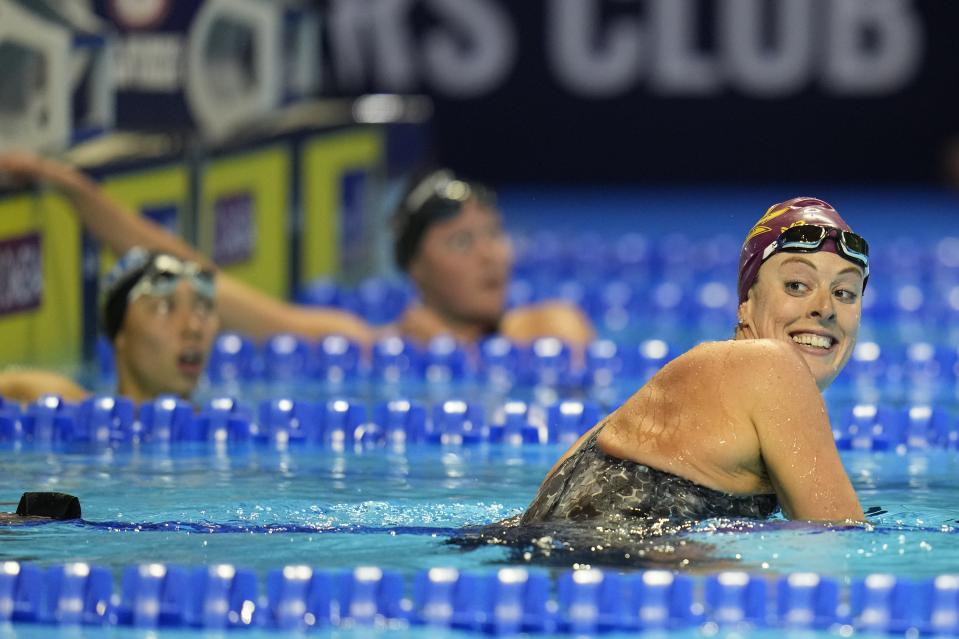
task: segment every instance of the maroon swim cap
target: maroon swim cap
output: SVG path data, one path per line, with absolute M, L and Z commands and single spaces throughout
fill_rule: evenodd
M 749 291 L 756 279 L 763 260 L 763 252 L 770 244 L 774 243 L 785 230 L 793 226 L 804 224 L 833 227 L 846 231 L 853 231 L 828 202 L 812 197 L 797 197 L 772 206 L 767 211 L 750 230 L 742 246 L 739 263 L 738 289 L 739 303 L 746 301 Z M 834 239 L 830 237 L 825 240 L 820 250 L 839 254 Z

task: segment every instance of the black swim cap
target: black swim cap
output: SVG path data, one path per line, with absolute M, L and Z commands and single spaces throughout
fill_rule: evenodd
M 16 512 L 17 516 L 35 516 L 61 520 L 79 519 L 82 515 L 80 501 L 76 496 L 57 492 L 27 492 L 22 494 Z
M 113 342 L 122 325 L 127 310 L 129 293 L 141 278 L 156 254 L 139 247 L 134 247 L 120 258 L 114 266 L 103 278 L 101 282 L 102 297 L 101 316 L 101 324 L 108 339 Z
M 417 253 L 423 236 L 430 226 L 435 222 L 456 215 L 470 198 L 477 198 L 483 205 L 491 206 L 495 204 L 495 197 L 492 191 L 483 185 L 457 178 L 450 169 L 437 169 L 429 172 L 419 179 L 414 180 L 411 187 L 407 190 L 392 220 L 394 235 L 394 255 L 397 265 L 405 271 Z

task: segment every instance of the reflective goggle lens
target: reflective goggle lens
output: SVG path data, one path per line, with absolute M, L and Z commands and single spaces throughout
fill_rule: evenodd
M 852 232 L 844 231 L 841 234 L 841 243 L 847 252 L 860 256 L 864 261 L 868 261 L 868 244 L 864 238 Z
M 866 270 L 865 275 L 868 276 L 868 244 L 865 239 L 855 233 L 834 228 L 811 225 L 801 225 L 786 229 L 779 237 L 773 246 L 778 250 L 811 251 L 819 249 L 827 237 L 835 230 L 838 235 L 837 242 L 837 251 L 844 257 L 862 266 Z
M 781 234 L 778 240 L 779 249 L 800 248 L 807 248 L 814 249 L 820 247 L 827 235 L 826 229 L 822 227 L 810 225 L 803 225 L 789 228 Z

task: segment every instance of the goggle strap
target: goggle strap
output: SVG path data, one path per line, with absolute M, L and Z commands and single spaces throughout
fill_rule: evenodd
M 762 256 L 761 263 L 766 261 L 770 257 L 772 256 L 776 249 L 778 245 L 778 238 L 764 248 Z

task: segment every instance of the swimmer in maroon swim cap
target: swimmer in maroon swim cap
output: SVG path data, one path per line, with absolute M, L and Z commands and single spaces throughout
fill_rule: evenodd
M 821 394 L 850 358 L 860 325 L 861 297 L 869 272 L 868 246 L 827 202 L 803 196 L 772 206 L 749 231 L 742 248 L 739 279 L 739 316 L 734 340 L 701 344 L 670 362 L 624 404 L 576 442 L 550 472 L 525 514 L 500 525 L 508 535 L 529 526 L 539 534 L 557 522 L 574 520 L 654 535 L 679 530 L 695 521 L 717 517 L 765 518 L 779 506 L 788 518 L 825 521 L 863 521 L 864 514 L 837 451 Z
M 814 376 L 820 389 L 824 390 L 845 365 L 851 355 L 859 325 L 861 307 L 860 298 L 869 276 L 868 243 L 855 233 L 830 204 L 816 198 L 798 197 L 770 207 L 748 233 L 740 254 L 738 288 L 740 306 L 737 338 L 770 337 L 794 343 Z M 805 280 L 810 271 L 828 271 L 826 265 L 834 266 L 837 278 L 834 287 L 823 286 L 814 289 Z M 810 310 L 816 319 L 790 323 L 792 313 L 800 312 L 795 307 L 810 299 L 814 302 L 831 301 L 821 310 Z M 785 283 L 787 295 L 780 300 L 771 289 L 765 296 L 757 291 L 775 288 L 779 283 L 775 273 L 783 277 L 795 274 L 796 280 Z

